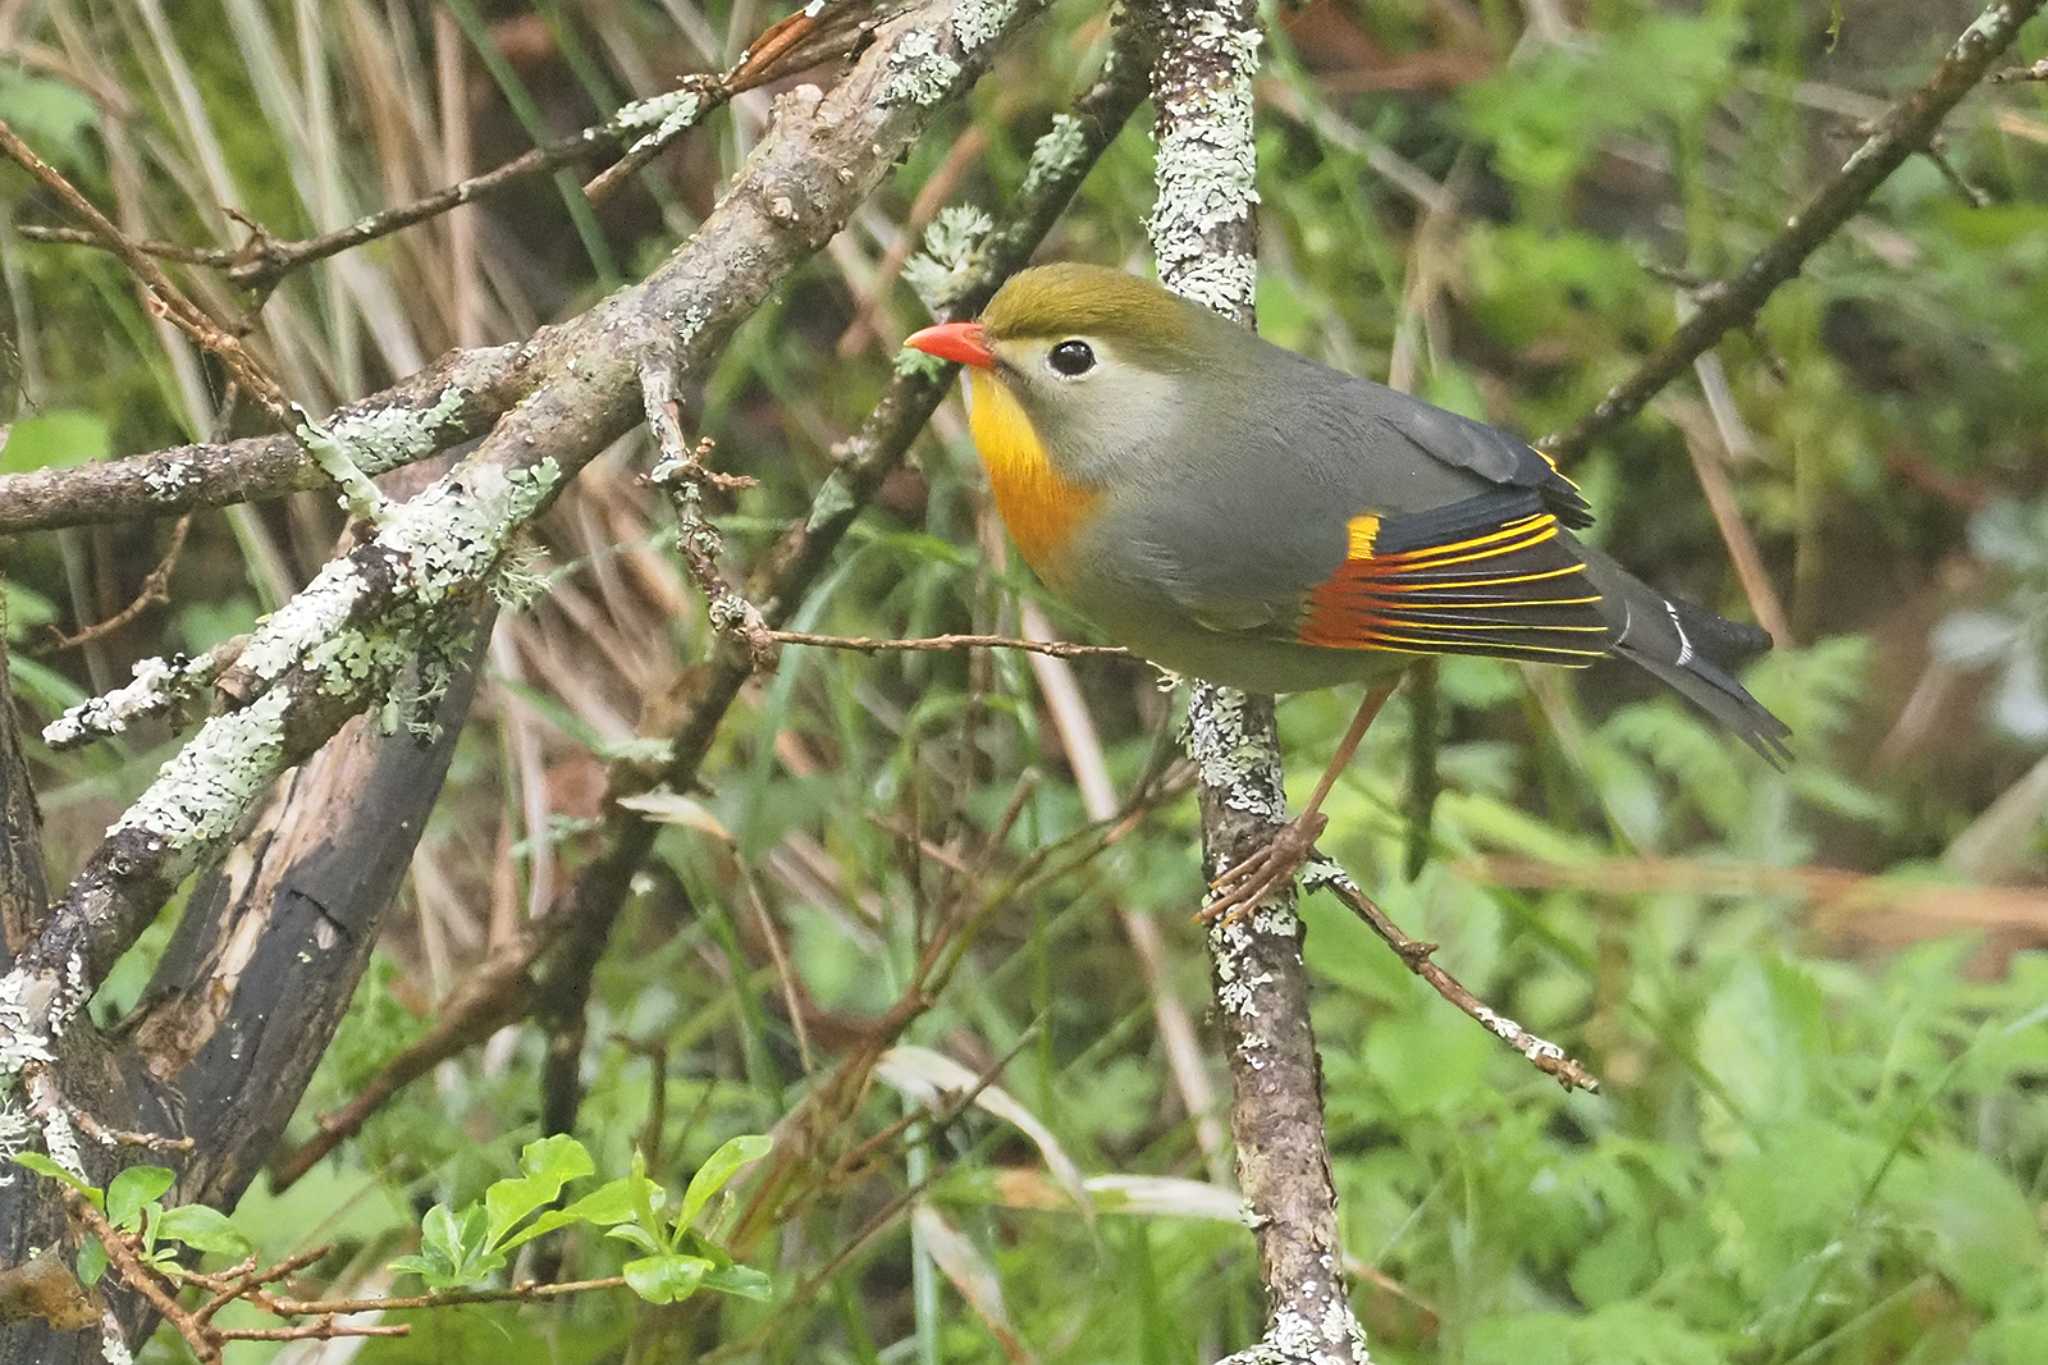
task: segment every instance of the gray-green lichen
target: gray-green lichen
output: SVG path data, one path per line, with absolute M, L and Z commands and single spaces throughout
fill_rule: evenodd
M 370 626 L 352 622 L 351 613 L 369 587 L 352 557 L 332 561 L 308 588 L 258 626 L 237 660 L 237 669 L 263 687 L 250 705 L 209 719 L 108 832 L 139 831 L 150 837 L 150 851 L 165 854 L 161 874 L 176 880 L 206 850 L 229 837 L 244 813 L 285 763 L 285 716 L 294 694 L 273 684 L 295 665 L 307 667 L 320 691 L 335 697 L 371 701 L 409 659 L 433 646 L 432 632 L 447 625 L 435 608 L 458 593 L 487 582 L 511 539 L 543 503 L 561 474 L 550 458 L 532 467 L 507 471 L 492 465 L 451 475 L 410 502 L 392 509 L 376 541 L 396 575 L 390 607 Z
M 905 347 L 898 350 L 892 361 L 892 368 L 896 374 L 908 376 L 915 375 L 936 378 L 943 374 L 948 363 L 940 358 L 912 348 Z
M 134 1365 L 133 1356 L 126 1344 L 123 1329 L 109 1307 L 103 1313 L 101 1326 L 102 1334 L 102 1356 L 107 1365 Z
M 0 1104 L 0 1189 L 12 1185 L 17 1177 L 17 1170 L 11 1159 L 18 1153 L 27 1149 L 36 1131 L 27 1115 L 16 1104 Z
M 201 691 L 220 670 L 219 662 L 207 654 L 192 659 L 148 657 L 132 666 L 132 680 L 123 686 L 74 706 L 44 727 L 42 738 L 52 749 L 74 748 L 96 738 L 121 734 L 137 719 L 162 714 Z
M 440 603 L 453 593 L 483 581 L 516 532 L 543 502 L 561 475 L 551 457 L 531 467 L 506 471 L 492 464 L 449 476 L 408 502 L 389 509 L 375 544 L 398 573 L 394 607 L 377 629 L 394 636 L 408 627 L 408 612 Z M 332 560 L 305 589 L 260 624 L 237 661 L 237 671 L 263 685 L 270 684 L 319 647 L 342 636 L 358 601 L 368 587 L 354 558 Z M 327 658 L 337 669 L 336 682 L 346 681 L 365 656 L 367 636 L 352 644 L 343 641 Z
M 84 1165 L 75 1130 L 67 1115 L 53 1103 L 45 1106 L 41 1118 L 41 1132 L 44 1149 L 52 1161 L 79 1180 L 90 1183 L 90 1178 Z
M 0 977 L 0 1086 L 8 1086 L 30 1063 L 54 1061 L 53 1040 L 45 1030 L 45 1004 L 51 993 L 50 986 L 26 968 L 18 967 Z
M 143 472 L 143 482 L 153 496 L 163 501 L 172 501 L 199 477 L 189 461 L 175 456 L 154 463 Z
M 1191 692 L 1187 717 L 1186 750 L 1198 769 L 1204 785 L 1224 792 L 1226 806 L 1277 823 L 1284 817 L 1284 797 L 1275 788 L 1271 774 L 1278 769 L 1272 746 L 1249 731 L 1245 723 L 1246 696 L 1233 689 L 1201 684 Z
M 1218 1365 L 1372 1365 L 1364 1334 L 1345 1301 L 1334 1274 L 1325 1304 L 1313 1317 L 1294 1306 L 1280 1308 L 1265 1338 L 1254 1346 L 1227 1358 Z
M 979 250 L 994 224 L 988 214 L 971 205 L 954 205 L 941 210 L 925 233 L 923 252 L 913 257 L 904 267 L 903 276 L 934 316 L 941 315 L 954 304 L 973 276 Z
M 1205 9 L 1195 17 L 1189 44 L 1222 57 L 1226 74 L 1220 82 L 1174 91 L 1165 101 L 1164 133 L 1157 149 L 1157 197 L 1149 226 L 1161 279 L 1177 292 L 1221 312 L 1232 313 L 1250 299 L 1256 262 L 1242 253 L 1215 250 L 1209 237 L 1217 228 L 1248 219 L 1257 200 L 1252 85 L 1260 36 L 1256 30 L 1236 30 L 1217 12 Z
M 1019 197 L 1028 199 L 1042 193 L 1046 185 L 1072 168 L 1088 153 L 1087 125 L 1077 116 L 1062 112 L 1054 115 L 1051 126 L 1035 143 L 1019 188 Z
M 271 690 L 245 708 L 210 718 L 161 770 L 155 780 L 108 829 L 109 836 L 132 830 L 149 836 L 151 851 L 167 853 L 162 874 L 174 882 L 194 865 L 200 853 L 230 836 L 243 814 L 283 765 L 283 715 L 291 697 L 284 690 Z
M 372 476 L 420 459 L 439 447 L 438 433 L 472 395 L 468 389 L 452 384 L 430 405 L 419 409 L 398 404 L 357 413 L 331 415 L 324 428 L 329 437 L 348 452 L 359 471 Z
M 665 143 L 695 123 L 703 112 L 703 100 L 694 88 L 681 88 L 629 103 L 621 107 L 613 116 L 614 125 L 623 130 L 649 130 L 629 147 L 629 153 L 637 153 L 648 147 Z
M 945 98 L 960 78 L 961 65 L 944 51 L 935 31 L 918 29 L 905 34 L 890 52 L 888 62 L 890 73 L 882 86 L 881 97 L 885 104 L 898 105 L 907 103 L 929 106 Z
M 341 502 L 354 516 L 374 522 L 381 520 L 385 500 L 359 464 L 349 443 L 337 438 L 331 430 L 322 426 L 295 404 L 292 408 L 301 420 L 294 434 L 341 492 Z
M 963 54 L 971 54 L 997 37 L 1010 22 L 1016 10 L 1016 0 L 956 0 L 952 20 L 954 36 Z

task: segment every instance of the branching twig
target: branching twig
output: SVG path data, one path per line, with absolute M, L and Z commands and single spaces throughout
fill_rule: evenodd
M 222 1358 L 219 1341 L 210 1328 L 198 1321 L 178 1303 L 174 1293 L 154 1271 L 142 1263 L 126 1235 L 119 1231 L 83 1194 L 67 1188 L 63 1195 L 70 1216 L 92 1232 L 107 1253 L 110 1270 L 124 1284 L 147 1300 L 179 1333 L 203 1365 L 221 1365 Z
M 1341 867 L 1318 852 L 1303 874 L 1303 890 L 1328 889 L 1392 949 L 1406 966 L 1445 999 L 1491 1032 L 1566 1090 L 1598 1091 L 1598 1078 L 1556 1045 L 1544 1040 L 1488 1006 L 1432 958 L 1437 945 L 1408 937 Z
M 2021 26 L 2042 8 L 2044 0 L 1997 0 L 1965 30 L 1925 83 L 1894 104 L 1876 124 L 1876 130 L 1786 223 L 1785 228 L 1735 274 L 1698 292 L 1699 310 L 1625 380 L 1613 387 L 1588 415 L 1568 431 L 1545 437 L 1541 447 L 1562 460 L 1582 452 L 1593 440 L 1630 417 L 1726 333 L 1754 317 L 1778 286 L 1797 275 L 1806 259 L 1856 212 L 1899 165 L 1915 153 L 1927 150 L 1944 117 L 1983 79 L 1992 62 L 2011 44 Z
M 708 619 L 718 633 L 739 642 L 747 651 L 755 671 L 772 671 L 776 654 L 760 610 L 733 585 L 719 564 L 724 544 L 718 529 L 703 515 L 703 495 L 706 485 L 727 490 L 753 485 L 752 478 L 718 473 L 707 464 L 715 443 L 707 437 L 688 449 L 681 428 L 679 405 L 669 394 L 666 366 L 642 377 L 643 400 L 661 455 L 646 480 L 667 494 L 675 514 L 678 549 L 691 576 L 705 595 Z
M 50 653 L 66 651 L 105 637 L 125 627 L 151 607 L 169 604 L 168 586 L 170 577 L 182 552 L 191 526 L 192 514 L 188 513 L 179 518 L 173 528 L 169 544 L 159 562 L 145 577 L 135 597 L 123 608 L 111 617 L 82 627 L 75 633 L 67 635 L 52 627 L 54 637 L 48 646 Z
M 117 254 L 145 287 L 151 311 L 171 321 L 197 345 L 221 358 L 241 388 L 274 415 L 282 416 L 287 403 L 282 389 L 235 335 L 226 330 L 175 285 L 150 255 L 127 238 L 83 193 L 27 146 L 4 121 L 0 121 L 0 152 L 23 167 L 85 223 L 101 245 Z

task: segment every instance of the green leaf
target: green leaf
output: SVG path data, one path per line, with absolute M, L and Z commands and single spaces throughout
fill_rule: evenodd
M 583 1144 L 572 1136 L 557 1134 L 530 1142 L 521 1149 L 520 1168 L 529 1177 L 554 1179 L 564 1184 L 593 1174 L 596 1167 Z
M 163 1195 L 175 1182 L 175 1173 L 167 1168 L 148 1165 L 126 1167 L 112 1179 L 106 1190 L 106 1217 L 118 1227 L 131 1230 L 135 1227 L 143 1206 Z
M 82 1285 L 90 1289 L 102 1278 L 108 1266 L 108 1257 L 104 1247 L 97 1237 L 88 1237 L 78 1250 L 75 1261 L 78 1279 Z
M 498 1248 L 514 1227 L 531 1213 L 555 1200 L 566 1182 L 592 1174 L 594 1166 L 585 1148 L 571 1136 L 557 1135 L 527 1144 L 521 1155 L 522 1176 L 493 1183 L 485 1192 L 484 1205 L 487 1216 L 486 1246 Z
M 184 1204 L 164 1210 L 155 1224 L 161 1238 L 178 1241 L 197 1251 L 233 1256 L 247 1255 L 253 1248 L 249 1240 L 220 1210 L 201 1204 Z
M 70 409 L 54 409 L 13 424 L 4 446 L 0 446 L 0 473 L 20 473 L 46 468 L 56 468 L 103 460 L 111 453 L 111 434 L 106 421 L 90 412 Z
M 691 1178 L 675 1221 L 677 1231 L 689 1228 L 707 1203 L 732 1180 L 741 1167 L 765 1156 L 772 1149 L 772 1138 L 765 1135 L 738 1135 L 721 1144 Z
M 89 144 L 85 133 L 97 124 L 100 111 L 90 97 L 66 82 L 0 67 L 0 119 L 8 123 L 50 163 L 70 172 L 83 168 L 88 158 Z
M 623 1268 L 623 1274 L 629 1286 L 644 1300 L 658 1304 L 672 1304 L 686 1299 L 696 1291 L 712 1264 L 700 1257 L 672 1254 L 662 1254 L 629 1261 Z
M 567 1206 L 564 1212 L 573 1215 L 579 1220 L 602 1226 L 610 1226 L 632 1220 L 644 1195 L 651 1198 L 642 1186 L 659 1189 L 643 1174 L 623 1177 L 609 1182 Z
M 58 1180 L 84 1195 L 98 1208 L 104 1208 L 104 1199 L 100 1188 L 88 1184 L 64 1168 L 45 1154 L 33 1152 L 22 1152 L 14 1155 L 12 1159 L 18 1165 L 39 1175 Z
M 589 1224 L 605 1228 L 629 1222 L 635 1217 L 635 1209 L 642 1191 L 636 1191 L 634 1184 L 636 1179 L 652 1187 L 646 1177 L 625 1176 L 609 1182 L 562 1209 L 547 1211 L 497 1244 L 497 1249 L 508 1253 L 544 1234 L 572 1224 Z M 649 1246 L 649 1250 L 659 1250 L 659 1246 Z
M 423 1251 L 437 1255 L 443 1260 L 451 1264 L 460 1258 L 460 1236 L 459 1225 L 452 1211 L 444 1204 L 436 1203 L 424 1217 L 421 1226 Z
M 606 1232 L 607 1237 L 628 1242 L 642 1250 L 657 1254 L 664 1253 L 666 1248 L 658 1236 L 649 1232 L 637 1223 L 627 1223 L 613 1227 Z
M 772 1278 L 764 1272 L 747 1266 L 734 1265 L 723 1267 L 715 1267 L 704 1274 L 701 1287 L 764 1303 L 772 1298 Z

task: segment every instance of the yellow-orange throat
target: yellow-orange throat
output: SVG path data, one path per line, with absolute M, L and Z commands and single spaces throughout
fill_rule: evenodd
M 1052 467 L 1045 447 L 1022 407 L 998 379 L 985 369 L 970 369 L 970 429 L 987 472 L 1000 514 L 1025 559 L 1042 578 L 1057 579 L 1056 556 L 1087 515 L 1098 494 L 1068 481 Z

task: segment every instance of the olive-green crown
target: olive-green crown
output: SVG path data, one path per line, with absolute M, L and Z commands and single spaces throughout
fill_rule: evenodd
M 1070 336 L 1103 338 L 1162 368 L 1177 368 L 1201 359 L 1204 339 L 1216 336 L 1215 328 L 1232 328 L 1228 322 L 1150 281 L 1116 269 L 1077 263 L 1056 263 L 1030 269 L 1013 276 L 993 297 L 979 318 L 992 340 L 1065 338 Z

